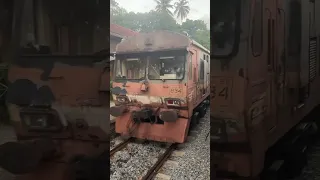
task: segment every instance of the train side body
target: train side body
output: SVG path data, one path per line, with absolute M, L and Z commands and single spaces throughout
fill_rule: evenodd
M 200 105 L 209 95 L 209 52 L 200 45 L 183 35 L 166 31 L 157 31 L 152 33 L 140 34 L 124 40 L 117 47 L 117 52 L 114 72 L 119 73 L 119 71 L 125 72 L 124 64 L 120 67 L 121 62 L 132 62 L 136 61 L 145 64 L 140 66 L 140 71 L 144 71 L 139 79 L 130 78 L 130 68 L 126 69 L 127 73 L 125 78 L 120 78 L 119 74 L 115 74 L 111 91 L 116 102 L 116 106 L 111 108 L 111 114 L 117 116 L 116 121 L 116 132 L 121 134 L 144 139 L 167 142 L 177 142 L 182 143 L 185 141 L 194 109 Z M 126 101 L 120 102 L 122 97 Z M 202 74 L 199 72 L 202 67 Z M 121 108 L 120 114 L 118 114 Z
M 263 170 L 266 162 L 266 152 L 291 130 L 314 108 L 319 104 L 320 98 L 318 91 L 320 85 L 319 70 L 319 24 L 316 15 L 320 6 L 319 2 L 299 1 L 278 1 L 242 0 L 240 1 L 230 1 L 223 4 L 229 8 L 222 7 L 223 3 L 214 5 L 219 9 L 227 9 L 223 11 L 215 11 L 215 29 L 213 35 L 213 46 L 211 66 L 211 149 L 216 173 L 218 178 L 234 179 L 243 178 L 257 178 Z M 231 15 L 232 19 L 228 23 L 227 14 Z
M 1 153 L 6 153 L 6 160 L 2 159 L 0 163 L 1 167 L 14 174 L 18 174 L 17 179 L 22 180 L 58 179 L 65 180 L 82 178 L 89 179 L 98 179 L 103 170 L 98 170 L 93 173 L 92 169 L 99 168 L 98 163 L 107 159 L 103 155 L 109 152 L 109 114 L 108 109 L 110 100 L 109 65 L 108 55 L 97 55 L 93 52 L 99 52 L 102 47 L 107 48 L 109 42 L 98 41 L 98 34 L 108 36 L 109 32 L 106 27 L 105 33 L 94 30 L 95 25 L 90 23 L 83 29 L 78 27 L 80 23 L 60 25 L 57 19 L 52 18 L 53 13 L 58 14 L 53 8 L 48 12 L 52 4 L 59 8 L 61 4 L 50 1 L 12 1 L 12 7 L 7 11 L 13 13 L 12 17 L 12 34 L 13 39 L 6 47 L 8 52 L 14 52 L 14 55 L 3 56 L 3 61 L 11 62 L 8 71 L 8 89 L 6 97 L 6 102 L 10 116 L 17 138 L 17 142 L 9 142 L 0 146 Z M 11 166 L 10 162 L 18 162 L 19 166 Z M 70 9 L 65 12 L 76 11 Z M 107 161 L 102 163 L 109 164 Z

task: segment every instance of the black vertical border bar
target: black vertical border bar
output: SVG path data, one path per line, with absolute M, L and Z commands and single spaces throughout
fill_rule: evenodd
M 109 31 L 110 33 L 110 13 L 111 9 L 110 4 L 111 1 L 105 0 L 95 0 L 98 5 L 97 8 L 97 14 L 96 18 L 98 21 L 100 26 L 102 26 L 105 31 Z M 110 129 L 110 123 L 108 127 L 109 132 L 106 132 L 109 134 L 107 142 L 108 142 L 107 148 L 102 155 L 101 161 L 101 165 L 99 168 L 100 171 L 99 174 L 102 173 L 101 180 L 105 180 L 110 179 L 110 166 L 111 168 L 110 161 L 110 134 L 111 136 Z M 109 32 L 106 41 L 108 41 L 107 46 L 103 51 L 102 54 L 98 53 L 97 56 L 106 55 L 106 59 L 108 59 L 107 69 L 110 69 L 110 34 Z M 106 119 L 106 120 L 110 122 L 110 115 L 108 112 Z M 110 112 L 110 103 L 108 103 L 107 107 L 107 111 Z M 107 95 L 110 101 L 110 87 L 109 85 L 109 90 Z M 107 83 L 110 85 L 110 82 Z M 109 75 L 110 77 L 110 72 Z
M 215 180 L 216 178 L 216 174 L 214 164 L 213 157 L 211 149 L 211 113 L 211 99 L 215 94 L 215 87 L 210 87 L 213 85 L 212 82 L 211 76 L 212 70 L 211 71 L 212 62 L 209 62 L 209 81 L 210 91 L 209 98 L 210 102 L 209 107 L 210 128 L 209 132 L 206 138 L 210 139 L 209 140 L 210 145 L 209 149 L 210 159 L 210 180 Z M 214 27 L 213 23 L 215 16 L 214 18 L 213 10 L 214 8 L 212 7 L 213 3 L 211 3 L 213 1 L 210 1 L 210 55 L 209 61 L 212 61 L 213 59 L 212 53 L 213 49 L 213 35 L 211 31 L 212 31 Z

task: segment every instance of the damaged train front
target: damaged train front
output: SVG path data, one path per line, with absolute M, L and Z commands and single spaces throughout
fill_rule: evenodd
M 110 108 L 110 114 L 116 117 L 116 132 L 127 136 L 164 142 L 177 142 L 181 143 L 185 141 L 186 135 L 189 125 L 189 113 L 187 99 L 187 78 L 185 68 L 188 55 L 187 47 L 189 42 L 187 37 L 179 34 L 165 31 L 159 31 L 150 33 L 142 33 L 124 40 L 117 46 L 117 51 L 114 69 L 114 77 L 111 91 L 116 105 Z

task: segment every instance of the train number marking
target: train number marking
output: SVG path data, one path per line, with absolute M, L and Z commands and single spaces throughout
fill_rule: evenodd
M 221 89 L 218 94 L 219 97 L 224 97 L 225 100 L 227 100 L 229 96 L 228 91 L 229 93 L 228 89 L 229 91 L 228 87 L 225 87 Z M 211 95 L 212 99 L 216 98 L 216 93 L 217 95 L 216 90 L 217 90 L 214 84 L 213 87 L 211 89 Z
M 216 95 L 216 88 L 214 84 L 211 89 L 211 95 L 212 99 L 214 99 Z
M 219 93 L 220 98 L 221 97 L 224 97 L 226 101 L 228 98 L 228 87 L 224 87 Z
M 169 93 L 172 94 L 182 94 L 182 88 L 177 87 L 173 87 L 171 88 Z
M 215 101 L 214 106 L 217 107 L 221 108 L 222 107 L 224 108 L 229 106 L 232 100 L 232 85 L 233 81 L 231 78 L 215 77 L 211 77 L 211 81 L 210 94 L 211 99 Z

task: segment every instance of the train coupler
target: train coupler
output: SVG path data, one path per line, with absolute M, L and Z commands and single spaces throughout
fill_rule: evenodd
M 144 109 L 139 110 L 135 111 L 132 111 L 132 120 L 138 123 L 139 122 L 141 122 L 141 120 L 150 119 L 153 115 L 154 114 L 152 109 L 146 108 Z

